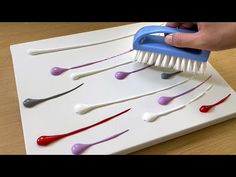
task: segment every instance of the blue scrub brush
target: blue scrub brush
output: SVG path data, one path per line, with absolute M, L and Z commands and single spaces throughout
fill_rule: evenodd
M 164 42 L 164 34 L 169 34 L 178 32 L 191 33 L 195 32 L 195 31 L 164 26 L 145 26 L 137 31 L 134 36 L 133 45 L 133 49 L 137 51 L 135 58 L 136 62 L 152 65 L 159 67 L 171 68 L 176 70 L 193 73 L 201 73 L 203 74 L 207 66 L 207 62 L 210 52 L 205 50 L 194 49 L 186 48 L 179 48 L 169 45 Z

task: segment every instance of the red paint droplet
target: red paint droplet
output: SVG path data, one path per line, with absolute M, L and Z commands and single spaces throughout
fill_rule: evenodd
M 199 112 L 204 112 L 204 113 L 209 111 L 212 107 L 210 106 L 205 105 L 201 106 L 199 110 L 201 111 Z
M 211 105 L 204 105 L 199 108 L 200 113 L 201 112 L 205 112 L 203 113 L 207 112 L 212 108 L 219 104 L 223 103 L 231 94 L 228 95 L 216 103 L 215 103 Z
M 49 144 L 54 141 L 59 140 L 59 139 L 64 137 L 67 135 L 54 135 L 50 136 L 40 136 L 37 140 L 37 144 L 41 146 L 45 146 Z
M 72 131 L 68 133 L 62 134 L 57 135 L 41 136 L 37 139 L 37 144 L 41 146 L 45 146 L 55 141 L 65 137 L 71 135 L 78 133 L 93 127 L 106 122 L 110 120 L 127 112 L 132 108 L 130 108 L 126 110 L 116 114 L 112 116 L 102 120 L 96 123 L 79 129 Z

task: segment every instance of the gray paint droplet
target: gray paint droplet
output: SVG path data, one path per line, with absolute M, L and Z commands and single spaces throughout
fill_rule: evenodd
M 178 72 L 168 73 L 162 73 L 161 76 L 162 79 L 169 79 L 169 78 L 182 72 L 183 71 L 176 71 Z
M 83 83 L 78 86 L 72 89 L 62 93 L 49 97 L 41 99 L 35 99 L 29 98 L 25 100 L 24 99 L 23 105 L 28 108 L 31 108 L 41 103 L 49 100 L 54 99 L 58 97 L 62 96 L 73 91 L 78 88 L 82 86 L 84 83 Z

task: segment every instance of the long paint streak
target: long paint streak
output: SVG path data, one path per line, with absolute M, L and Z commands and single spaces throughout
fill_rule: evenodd
M 151 122 L 155 121 L 156 119 L 160 117 L 171 113 L 179 110 L 182 109 L 188 105 L 202 97 L 207 91 L 211 89 L 213 85 L 211 85 L 207 87 L 206 90 L 201 93 L 189 101 L 187 103 L 176 107 L 160 113 L 153 113 L 147 112 L 143 114 L 142 118 L 144 121 Z
M 104 119 L 96 123 L 79 129 L 72 131 L 68 133 L 56 135 L 48 135 L 40 136 L 37 140 L 37 144 L 41 146 L 45 146 L 53 142 L 66 137 L 80 132 L 84 131 L 93 127 L 99 125 L 115 118 L 116 117 L 117 117 L 129 111 L 131 108 L 127 109 L 126 110 L 112 116 Z
M 99 73 L 112 69 L 118 67 L 132 63 L 134 61 L 126 61 L 126 62 L 118 64 L 113 65 L 108 67 L 96 70 L 92 70 L 87 72 L 79 73 L 72 73 L 71 76 L 72 80 L 77 80 L 83 77 L 85 77 Z
M 211 74 L 208 78 L 196 86 L 182 93 L 175 96 L 169 97 L 171 96 L 162 96 L 158 99 L 158 103 L 162 105 L 166 105 L 171 101 L 174 99 L 184 95 L 191 92 L 202 85 L 203 84 L 207 81 L 213 76 Z
M 41 103 L 49 100 L 54 99 L 58 97 L 62 96 L 71 92 L 82 86 L 84 83 L 83 83 L 78 86 L 72 89 L 62 93 L 56 95 L 41 99 L 35 99 L 29 98 L 23 101 L 23 105 L 28 108 L 31 108 Z
M 78 155 L 82 153 L 86 150 L 92 146 L 111 140 L 118 137 L 119 136 L 127 132 L 128 131 L 130 130 L 128 129 L 120 133 L 113 135 L 109 137 L 93 143 L 87 144 L 78 143 L 73 145 L 71 149 L 71 150 L 74 155 Z
M 156 94 L 156 93 L 173 88 L 186 82 L 190 80 L 192 78 L 188 78 L 190 79 L 187 79 L 177 83 L 170 86 L 166 87 L 153 91 L 138 95 L 126 98 L 116 100 L 102 103 L 94 104 L 77 104 L 74 106 L 74 110 L 75 112 L 80 114 L 84 114 L 92 110 L 97 108 L 106 106 L 118 103 L 125 102 L 127 101 L 136 99 L 150 95 Z
M 50 71 L 52 75 L 56 76 L 60 75 L 65 72 L 70 70 L 80 68 L 85 67 L 96 64 L 102 62 L 112 59 L 125 54 L 129 53 L 133 51 L 133 49 L 131 49 L 129 50 L 116 55 L 106 58 L 102 59 L 92 62 L 87 63 L 80 65 L 68 68 L 57 67 L 53 67 Z
M 130 35 L 123 36 L 121 37 L 108 40 L 106 40 L 99 42 L 92 43 L 79 45 L 75 45 L 62 47 L 54 48 L 38 49 L 29 49 L 28 48 L 27 53 L 31 55 L 36 55 L 48 53 L 57 52 L 67 50 L 82 48 L 87 47 L 98 45 L 111 42 L 118 40 L 119 40 L 133 36 L 135 34 L 128 34 Z
M 37 49 L 29 49 L 28 48 L 27 53 L 31 55 L 36 55 L 48 53 L 57 52 L 66 50 L 77 49 L 87 47 L 98 45 L 106 43 L 108 43 L 119 40 L 127 38 L 134 36 L 133 32 L 132 34 L 128 34 L 120 37 L 118 37 L 111 39 L 105 40 L 98 42 L 91 43 L 85 44 L 81 44 L 68 46 L 53 48 Z M 162 24 L 158 24 L 161 26 L 165 25 L 165 23 L 160 23 Z
M 119 80 L 125 79 L 128 75 L 141 71 L 150 67 L 154 65 L 149 65 L 147 66 L 146 66 L 136 70 L 128 72 L 119 71 L 115 73 L 115 78 Z

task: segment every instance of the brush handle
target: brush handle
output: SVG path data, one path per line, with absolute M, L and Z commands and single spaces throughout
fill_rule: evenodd
M 170 34 L 179 32 L 182 33 L 193 33 L 197 31 L 195 31 L 186 29 L 182 29 L 164 26 L 145 26 L 137 31 L 134 37 L 133 44 L 133 49 L 138 50 L 150 52 L 154 53 L 158 53 L 171 56 L 180 57 L 188 59 L 196 60 L 200 62 L 205 62 L 209 59 L 208 58 L 210 52 L 205 50 L 194 49 L 186 48 L 179 48 L 166 44 L 164 40 L 165 36 L 161 36 L 153 35 L 154 34 L 161 33 Z
M 146 26 L 142 28 L 135 34 L 134 39 L 136 41 L 137 41 L 141 42 L 146 36 L 157 33 L 162 33 L 169 34 L 178 32 L 187 33 L 191 33 L 195 32 L 195 31 L 184 29 L 175 28 L 171 27 L 163 26 Z M 158 38 L 164 38 L 161 36 L 154 36 Z

